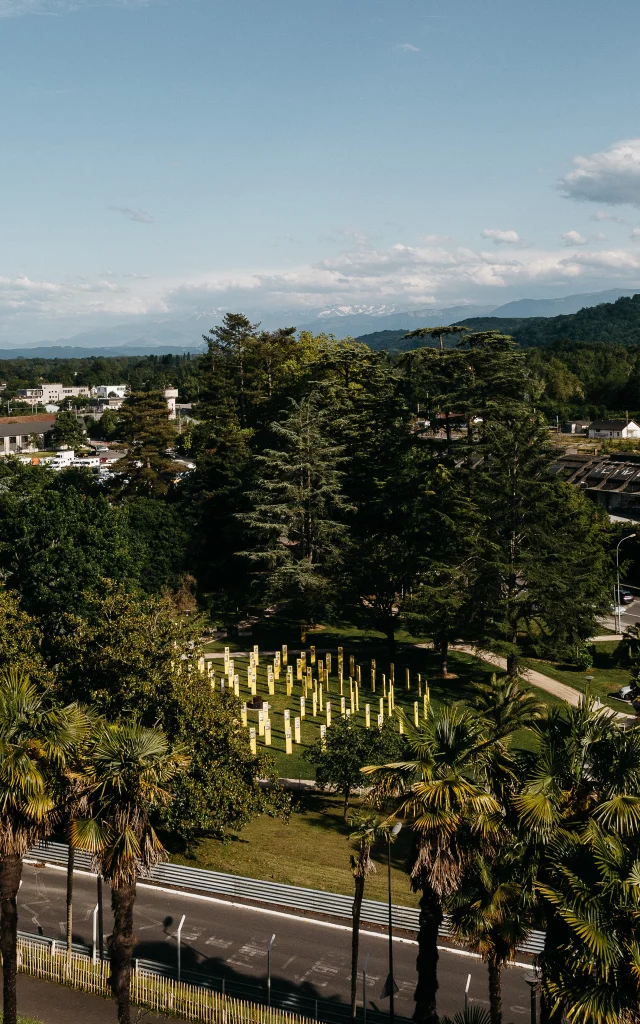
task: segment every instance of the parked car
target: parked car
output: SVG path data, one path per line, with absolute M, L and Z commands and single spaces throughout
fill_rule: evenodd
M 635 683 L 631 683 L 624 686 L 614 695 L 619 699 L 633 704 L 640 695 L 638 687 Z
M 631 604 L 635 600 L 636 596 L 629 588 L 625 587 L 620 587 L 620 599 L 622 603 L 626 605 Z

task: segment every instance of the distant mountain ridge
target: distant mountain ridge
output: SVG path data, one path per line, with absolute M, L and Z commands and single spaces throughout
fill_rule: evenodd
M 575 314 L 603 303 L 610 303 L 634 292 L 614 289 L 602 292 L 580 294 L 548 299 L 521 299 L 498 306 L 469 304 L 438 308 L 428 307 L 401 310 L 392 303 L 373 305 L 341 306 L 312 310 L 245 311 L 252 321 L 261 323 L 264 330 L 291 325 L 317 333 L 331 333 L 340 338 L 351 336 L 366 340 L 374 348 L 395 347 L 405 333 L 418 327 L 430 327 L 461 322 L 501 321 L 499 329 L 506 330 L 506 320 L 511 324 L 527 319 L 554 318 Z M 191 315 L 180 317 L 142 316 L 136 320 L 29 345 L 12 347 L 7 344 L 0 351 L 0 358 L 60 358 L 162 354 L 203 351 L 205 344 L 201 337 L 223 320 L 225 308 L 196 309 Z
M 615 343 L 626 345 L 640 345 L 640 293 L 619 298 L 615 301 L 581 309 L 576 313 L 551 317 L 506 318 L 494 315 L 482 317 L 467 318 L 456 323 L 473 331 L 484 331 L 493 330 L 510 335 L 523 347 L 540 346 L 563 340 L 572 341 Z M 407 339 L 404 331 L 383 331 L 361 336 L 358 340 L 377 350 L 406 351 L 419 346 L 416 339 Z M 447 337 L 448 345 L 456 345 L 456 335 Z M 426 344 L 437 344 L 428 340 Z

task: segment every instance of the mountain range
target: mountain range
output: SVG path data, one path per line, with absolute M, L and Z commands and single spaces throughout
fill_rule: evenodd
M 546 299 L 521 299 L 498 306 L 469 304 L 440 308 L 428 307 L 403 310 L 392 304 L 373 306 L 341 306 L 312 310 L 281 310 L 262 314 L 258 311 L 248 311 L 247 315 L 267 330 L 283 326 L 294 326 L 317 333 L 326 332 L 341 338 L 353 335 L 377 348 L 392 346 L 408 331 L 421 327 L 448 325 L 472 318 L 508 320 L 528 318 L 552 318 L 574 314 L 582 309 L 613 302 L 620 297 L 634 294 L 633 290 L 611 290 Z M 0 349 L 0 358 L 60 358 L 162 354 L 190 351 L 197 352 L 204 350 L 203 334 L 221 322 L 225 312 L 222 307 L 205 310 L 199 309 L 185 317 L 142 316 L 134 321 L 33 344 Z
M 466 318 L 455 323 L 471 331 L 495 331 L 512 336 L 521 347 L 541 346 L 563 341 L 590 343 L 594 342 L 615 343 L 625 345 L 640 345 L 640 293 L 621 297 L 612 302 L 600 303 L 591 307 L 584 306 L 574 313 L 548 317 L 539 315 L 530 317 L 499 317 L 494 313 L 490 316 Z M 365 343 L 375 350 L 406 351 L 420 346 L 420 339 L 408 339 L 404 330 L 387 330 L 360 336 L 357 340 Z M 457 344 L 459 336 L 449 334 L 444 343 L 449 347 Z M 437 342 L 426 338 L 424 344 L 435 346 Z

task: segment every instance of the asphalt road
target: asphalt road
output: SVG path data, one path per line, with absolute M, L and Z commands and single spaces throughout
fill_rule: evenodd
M 274 911 L 235 906 L 225 902 L 178 893 L 168 893 L 151 886 L 139 886 L 135 913 L 136 957 L 171 964 L 176 962 L 176 929 L 183 913 L 186 917 L 182 932 L 182 971 L 203 970 L 225 980 L 228 993 L 235 994 L 236 985 L 246 985 L 245 998 L 266 987 L 268 941 L 275 935 L 271 958 L 273 993 L 286 994 L 289 1008 L 308 1011 L 316 998 L 322 1002 L 343 1003 L 349 1002 L 351 929 L 303 919 Z M 65 935 L 65 871 L 25 865 L 19 900 L 19 929 L 62 939 Z M 443 948 L 440 955 L 440 988 L 438 1004 L 440 1012 L 453 1014 L 462 1008 L 467 977 L 471 973 L 470 996 L 473 1003 L 488 1007 L 486 967 L 477 959 Z M 389 1000 L 380 998 L 388 970 L 388 940 L 383 934 L 361 935 L 360 970 L 368 954 L 367 991 L 369 1008 L 387 1012 Z M 413 1008 L 416 943 L 396 938 L 394 942 L 394 976 L 399 989 L 396 998 L 396 1013 L 410 1018 Z M 96 903 L 95 877 L 76 872 L 74 903 L 74 941 L 92 943 L 92 912 Z M 504 975 L 504 1019 L 525 1024 L 529 1018 L 529 990 L 524 978 L 528 972 L 523 968 L 508 967 Z M 105 888 L 105 932 L 109 932 L 111 917 L 108 892 Z M 359 1002 L 362 996 L 362 978 L 359 974 Z

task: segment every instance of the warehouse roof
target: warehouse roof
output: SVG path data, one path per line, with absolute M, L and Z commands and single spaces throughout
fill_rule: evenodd
M 42 434 L 47 432 L 52 429 L 55 422 L 55 416 L 36 415 L 38 416 L 12 417 L 0 417 L 0 437 L 13 436 L 22 436 L 34 433 Z

